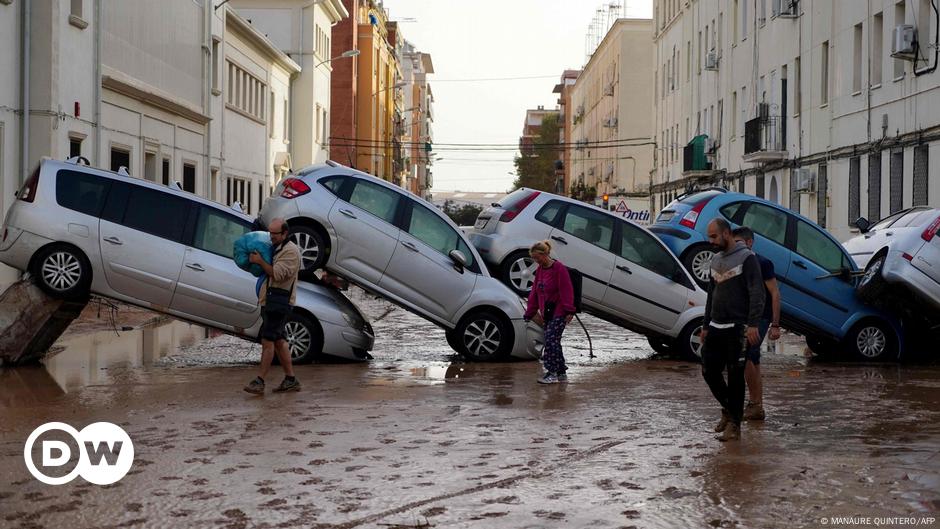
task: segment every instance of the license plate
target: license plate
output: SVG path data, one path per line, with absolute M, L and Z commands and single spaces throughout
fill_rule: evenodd
M 676 212 L 670 211 L 663 211 L 665 212 L 661 212 L 657 219 L 657 222 L 668 222 L 674 217 L 675 213 Z
M 474 226 L 475 229 L 481 229 L 485 227 L 489 219 L 487 218 L 478 218 Z

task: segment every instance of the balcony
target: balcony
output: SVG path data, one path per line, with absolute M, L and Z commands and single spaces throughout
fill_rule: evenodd
M 759 163 L 772 162 L 786 159 L 788 155 L 785 146 L 784 118 L 773 116 L 755 118 L 745 123 L 745 137 L 743 161 L 749 163 Z
M 692 141 L 683 148 L 683 177 L 691 177 L 695 178 L 711 176 L 714 173 L 712 165 L 708 160 L 706 156 L 712 144 L 707 135 L 699 135 L 692 139 Z

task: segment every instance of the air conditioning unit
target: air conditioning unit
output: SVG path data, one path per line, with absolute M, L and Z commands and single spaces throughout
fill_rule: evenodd
M 706 54 L 705 61 L 704 69 L 711 71 L 717 71 L 719 62 L 717 53 L 715 51 L 711 51 Z
M 792 170 L 791 175 L 791 185 L 796 192 L 803 193 L 814 193 L 816 190 L 816 174 L 808 168 L 797 168 Z
M 799 16 L 798 0 L 773 0 L 772 11 L 773 15 L 776 16 L 786 18 L 794 18 Z
M 909 59 L 913 60 L 915 56 L 915 52 L 916 30 L 914 25 L 900 25 L 894 28 L 892 36 L 892 49 L 891 56 L 896 58 Z

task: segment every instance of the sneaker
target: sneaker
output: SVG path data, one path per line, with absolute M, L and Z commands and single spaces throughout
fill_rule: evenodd
M 723 432 L 731 420 L 731 417 L 728 411 L 722 408 L 721 413 L 721 418 L 719 422 L 714 428 L 714 432 L 719 433 Z
M 542 377 L 537 380 L 538 383 L 543 384 L 554 384 L 559 382 L 559 378 L 555 374 L 551 373 L 545 373 Z
M 556 376 L 558 382 L 561 383 L 566 383 L 568 382 L 568 378 L 566 374 L 565 373 L 561 373 Z
M 716 439 L 722 442 L 735 441 L 740 440 L 740 425 L 733 422 L 729 422 L 726 427 L 720 435 L 716 436 Z
M 761 403 L 749 402 L 744 411 L 743 416 L 743 420 L 750 421 L 761 421 L 765 420 L 765 413 Z
M 299 391 L 301 386 L 298 380 L 295 377 L 291 380 L 285 378 L 278 387 L 273 390 L 276 393 L 295 391 Z
M 243 388 L 246 392 L 254 394 L 263 394 L 265 386 L 264 381 L 260 377 L 256 377 L 247 385 Z

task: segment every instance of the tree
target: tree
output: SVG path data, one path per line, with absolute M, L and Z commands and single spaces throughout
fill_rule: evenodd
M 448 215 L 458 226 L 470 226 L 474 225 L 478 216 L 483 208 L 480 206 L 472 204 L 465 204 L 461 207 L 457 207 L 452 200 L 446 200 L 442 208 L 444 213 Z
M 559 149 L 559 127 L 557 114 L 549 114 L 543 118 L 538 137 L 534 141 L 531 154 L 523 153 L 514 159 L 514 163 L 518 177 L 513 184 L 514 188 L 526 187 L 554 193 L 556 180 L 555 173 L 555 163 L 558 159 Z

